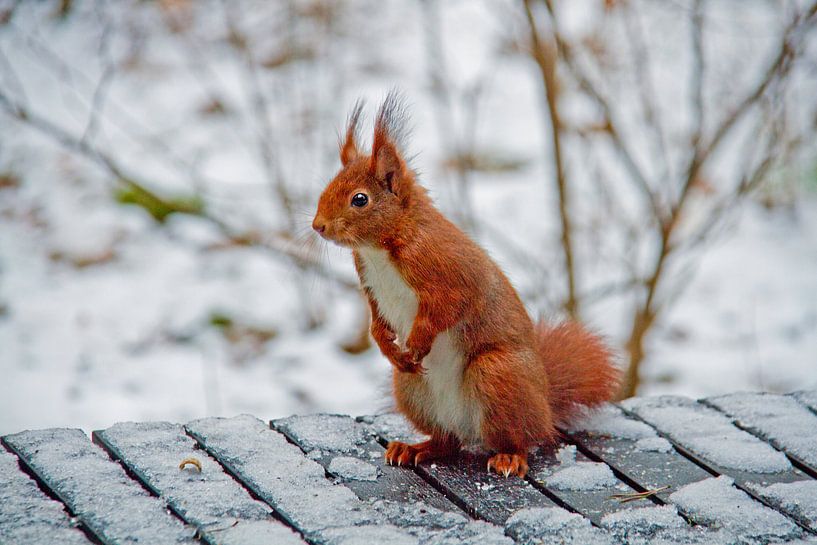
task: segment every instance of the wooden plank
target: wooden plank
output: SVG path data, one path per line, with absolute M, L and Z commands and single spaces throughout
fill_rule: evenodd
M 722 529 L 732 536 L 725 536 L 715 542 L 722 543 L 760 544 L 786 542 L 809 536 L 805 530 L 784 514 L 756 500 L 743 489 L 734 486 L 734 482 L 729 476 L 720 476 L 689 484 L 670 495 L 670 500 L 695 523 L 715 529 Z
M 610 496 L 636 492 L 629 485 L 616 477 L 610 468 L 592 461 L 580 453 L 573 453 L 563 466 L 552 450 L 534 449 L 529 455 L 529 473 L 526 481 L 502 477 L 487 471 L 487 453 L 467 451 L 457 460 L 420 464 L 417 472 L 444 490 L 451 497 L 455 497 L 475 516 L 503 524 L 516 510 L 523 508 L 563 506 L 585 517 L 598 526 L 604 516 L 623 510 L 655 504 L 649 500 L 622 503 Z M 385 441 L 397 440 L 411 442 L 422 441 L 424 437 L 413 432 L 410 426 L 401 416 L 392 414 L 365 418 Z M 570 475 L 576 478 L 588 477 L 597 476 L 595 481 L 572 485 Z M 566 473 L 555 474 L 571 465 Z
M 730 476 L 741 486 L 747 483 L 766 484 L 778 482 L 791 482 L 807 478 L 803 472 L 793 467 L 785 455 L 767 443 L 733 425 L 730 419 L 718 411 L 688 398 L 676 396 L 661 396 L 650 398 L 632 398 L 620 403 L 625 411 L 651 425 L 662 435 L 674 443 L 680 452 L 714 474 Z
M 705 399 L 704 403 L 723 412 L 739 427 L 768 442 L 785 453 L 795 466 L 813 477 L 817 477 L 817 415 L 792 397 L 767 393 L 737 393 Z M 751 491 L 766 502 L 792 517 L 809 530 L 817 534 L 817 481 L 811 479 L 788 483 L 762 484 L 747 484 Z
M 795 398 L 799 402 L 808 408 L 814 413 L 817 414 L 817 390 L 800 391 L 794 392 L 790 395 Z
M 574 424 L 571 430 L 566 431 L 567 435 L 594 458 L 603 459 L 642 490 L 655 489 L 669 485 L 669 489 L 657 494 L 660 499 L 675 506 L 688 519 L 716 530 L 726 528 L 731 535 L 752 537 L 760 520 L 770 527 L 763 531 L 776 532 L 778 537 L 798 535 L 801 530 L 783 516 L 754 500 L 743 491 L 733 490 L 731 481 L 713 481 L 711 474 L 677 452 L 669 441 L 659 436 L 655 430 L 643 422 L 629 417 L 617 407 L 611 405 Z M 716 501 L 706 502 L 707 494 L 731 497 L 734 505 L 725 505 Z M 730 542 L 729 536 L 720 536 L 723 541 Z
M 483 453 L 466 452 L 456 460 L 421 463 L 416 472 L 443 492 L 453 501 L 462 507 L 471 515 L 496 524 L 504 524 L 515 511 L 523 508 L 552 507 L 557 506 L 551 499 L 524 480 L 516 478 L 506 478 L 487 471 L 487 456 Z M 424 437 L 415 433 L 404 418 L 395 414 L 362 417 L 362 421 L 368 425 L 384 442 L 393 441 L 415 442 L 422 441 Z
M 91 545 L 90 541 L 66 512 L 62 504 L 50 498 L 40 490 L 36 483 L 21 469 L 15 456 L 0 448 L 0 543 L 20 545 L 34 545 L 48 543 L 56 543 L 68 545 Z
M 326 478 L 324 469 L 316 462 L 305 457 L 301 450 L 288 442 L 284 436 L 252 416 L 243 415 L 232 418 L 210 418 L 194 421 L 186 425 L 187 432 L 210 454 L 257 496 L 272 506 L 292 526 L 301 531 L 308 541 L 318 544 L 355 538 L 362 542 L 416 543 L 416 538 L 390 524 L 368 504 L 363 502 L 347 487 L 334 484 Z
M 817 477 L 817 416 L 792 397 L 767 393 L 737 393 L 707 398 L 702 402 L 725 413 L 740 428 L 770 443 L 776 448 L 784 452 L 798 466 L 813 477 Z
M 462 513 L 459 508 L 415 473 L 390 466 L 384 460 L 385 449 L 365 425 L 348 416 L 320 414 L 322 415 L 298 416 L 272 421 L 269 425 L 284 434 L 307 454 L 309 458 L 318 462 L 334 477 L 351 489 L 363 500 L 379 499 L 402 502 L 420 502 L 443 511 Z
M 85 525 L 101 542 L 114 544 L 159 543 L 195 543 L 195 529 L 184 524 L 168 512 L 165 502 L 151 495 L 138 483 L 130 478 L 119 464 L 109 459 L 101 449 L 91 443 L 86 435 L 79 429 L 48 429 L 50 430 L 27 431 L 3 437 L 3 443 L 16 454 L 26 465 Z
M 595 525 L 600 525 L 605 516 L 621 511 L 655 505 L 663 503 L 652 498 L 622 502 L 613 495 L 632 494 L 638 492 L 628 484 L 617 477 L 610 466 L 605 463 L 592 460 L 577 450 L 575 445 L 562 445 L 558 451 L 551 449 L 536 449 L 529 456 L 530 471 L 527 477 L 539 487 L 558 499 L 564 506 L 586 517 Z
M 321 464 L 330 475 L 351 489 L 363 500 L 367 501 L 393 525 L 406 528 L 423 543 L 480 543 L 509 544 L 513 541 L 504 535 L 504 528 L 482 521 L 473 521 L 457 506 L 413 471 L 386 465 L 384 458 L 385 449 L 377 440 L 369 427 L 347 416 L 333 415 L 296 416 L 274 421 L 270 424 L 304 450 L 309 458 Z
M 712 476 L 713 475 L 678 453 L 666 439 L 659 437 L 655 430 L 643 422 L 628 417 L 616 406 L 608 405 L 588 418 L 578 422 L 569 430 L 565 430 L 566 436 L 592 458 L 603 461 L 613 468 L 639 491 L 655 490 L 669 486 L 655 495 L 664 502 L 668 502 L 669 495 L 683 486 Z
M 248 491 L 239 485 L 218 463 L 197 447 L 196 442 L 185 433 L 181 425 L 164 422 L 145 423 L 121 423 L 93 434 L 94 441 L 107 450 L 112 457 L 118 460 L 147 487 L 166 501 L 172 510 L 184 520 L 197 528 L 199 537 L 211 544 L 229 543 L 236 545 L 266 542 L 287 545 L 304 544 L 303 540 L 289 528 L 274 518 L 268 506 L 252 498 Z M 186 459 L 195 459 L 201 468 L 190 465 L 181 470 L 179 464 Z
M 672 442 L 678 451 L 712 473 L 729 477 L 735 485 L 756 500 L 782 513 L 803 528 L 810 530 L 814 525 L 800 511 L 789 506 L 785 498 L 773 493 L 781 487 L 767 488 L 774 485 L 808 480 L 808 476 L 791 465 L 787 457 L 764 441 L 735 426 L 729 418 L 719 411 L 690 399 L 676 396 L 662 396 L 653 398 L 632 398 L 621 403 L 622 407 L 630 414 L 643 420 Z

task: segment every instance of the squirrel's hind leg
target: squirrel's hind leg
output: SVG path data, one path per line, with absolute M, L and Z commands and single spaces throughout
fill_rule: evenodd
M 445 458 L 453 456 L 459 452 L 461 445 L 457 439 L 449 434 L 432 434 L 431 439 L 420 443 L 410 444 L 395 441 L 389 442 L 384 458 L 389 465 L 406 466 L 415 466 L 424 461 Z
M 467 368 L 467 380 L 478 397 L 483 410 L 482 441 L 487 448 L 497 453 L 488 460 L 488 469 L 506 477 L 513 474 L 523 478 L 528 470 L 527 455 L 528 448 L 540 442 L 552 442 L 557 437 L 548 396 L 547 379 L 537 372 L 540 367 L 537 354 L 533 350 L 498 348 L 473 356 Z

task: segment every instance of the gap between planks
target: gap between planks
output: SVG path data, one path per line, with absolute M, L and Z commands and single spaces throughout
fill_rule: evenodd
M 777 445 L 776 441 L 772 440 L 752 427 L 742 425 L 737 418 L 734 418 L 714 404 L 705 399 L 697 400 L 701 404 L 719 412 L 731 421 L 732 425 L 748 433 L 770 445 L 774 449 L 784 454 L 789 460 L 792 465 L 813 479 L 817 479 L 817 468 L 813 468 L 798 456 L 791 453 Z M 804 407 L 808 410 L 811 408 L 806 405 Z
M 659 436 L 667 440 L 677 452 L 706 471 L 716 477 L 722 475 L 731 478 L 735 487 L 747 494 L 754 500 L 782 515 L 802 529 L 809 535 L 817 534 L 817 532 L 802 523 L 770 502 L 761 497 L 750 488 L 746 486 L 743 480 L 740 481 L 736 480 L 727 473 L 727 468 L 721 468 L 724 472 L 719 471 L 715 466 L 684 447 L 667 434 L 634 412 L 627 409 L 618 403 L 613 404 L 620 409 L 629 417 L 640 421 L 654 429 Z M 768 444 L 770 443 L 764 439 L 759 438 Z M 771 443 L 770 447 L 775 448 Z M 737 426 L 734 427 L 741 429 Z
M 4 449 L 15 457 L 20 471 L 28 476 L 47 497 L 59 504 L 72 521 L 76 521 L 76 526 L 94 545 L 105 545 L 86 524 L 83 519 L 74 512 L 47 484 L 32 468 L 28 466 L 25 462 L 11 446 L 7 444 L 4 438 L 0 436 L 0 444 Z
M 284 517 L 277 507 L 265 500 L 254 488 L 251 484 L 244 481 L 239 474 L 234 471 L 226 464 L 213 452 L 193 433 L 188 428 L 186 423 L 182 427 L 186 435 L 194 441 L 198 449 L 202 450 L 222 468 L 226 474 L 230 476 L 240 486 L 249 493 L 252 498 L 268 506 L 271 510 L 271 516 L 292 530 L 306 542 L 314 545 L 315 541 L 307 538 L 303 531 L 297 527 Z

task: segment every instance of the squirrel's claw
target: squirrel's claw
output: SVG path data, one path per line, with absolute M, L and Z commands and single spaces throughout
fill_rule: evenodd
M 414 444 L 409 444 L 396 441 L 389 442 L 384 457 L 387 464 L 400 467 L 415 467 L 424 461 L 432 460 L 450 456 L 459 451 L 459 444 L 451 441 L 443 442 L 432 440 Z
M 522 454 L 505 454 L 499 453 L 488 459 L 487 468 L 489 472 L 493 469 L 498 475 L 502 475 L 507 478 L 513 473 L 521 478 L 524 478 L 529 468 L 526 459 L 526 455 Z
M 418 360 L 416 355 L 410 352 L 400 352 L 392 362 L 401 372 L 416 374 L 424 374 L 425 370 L 422 365 L 422 357 Z
M 393 441 L 388 444 L 387 449 L 384 456 L 385 460 L 388 465 L 395 465 L 399 467 L 405 466 L 410 467 L 415 466 L 415 459 L 419 452 L 414 446 L 404 443 Z

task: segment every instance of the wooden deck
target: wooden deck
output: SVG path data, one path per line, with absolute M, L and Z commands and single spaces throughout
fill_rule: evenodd
M 117 424 L 88 436 L 78 429 L 29 430 L 3 437 L 0 452 L 0 544 L 162 543 L 253 544 L 492 544 L 575 543 L 580 545 L 639 543 L 817 543 L 817 395 L 817 391 L 788 394 L 734 394 L 697 401 L 678 397 L 636 398 L 610 406 L 573 430 L 564 430 L 564 445 L 557 451 L 533 452 L 527 479 L 505 478 L 486 472 L 487 454 L 469 451 L 457 461 L 426 463 L 413 470 L 386 466 L 382 459 L 387 441 L 416 439 L 404 420 L 394 414 L 355 418 L 336 415 L 295 416 L 266 423 L 252 416 L 201 419 L 184 425 L 161 422 Z

